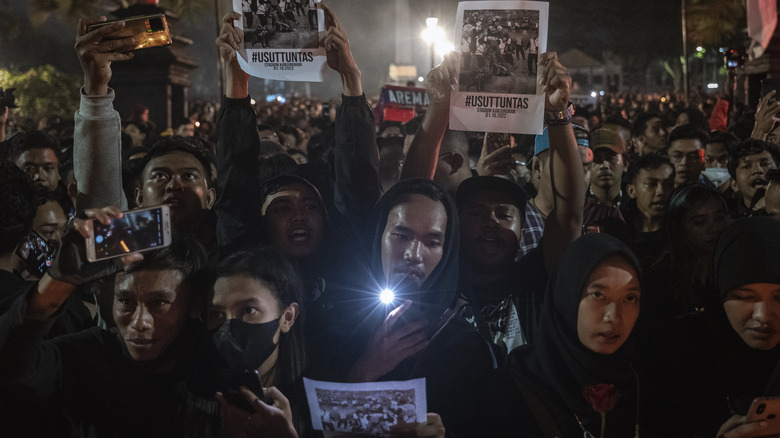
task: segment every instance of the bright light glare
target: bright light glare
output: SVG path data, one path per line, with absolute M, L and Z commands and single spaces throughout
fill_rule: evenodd
M 424 82 L 424 77 L 421 76 L 417 78 L 418 82 Z
M 250 99 L 250 103 L 251 105 L 255 105 L 256 103 L 257 102 L 253 99 Z
M 605 93 L 602 89 L 599 93 L 600 96 L 604 96 L 605 94 Z
M 198 121 L 197 121 L 194 123 L 195 127 L 199 127 L 200 126 L 200 122 Z
M 380 301 L 385 304 L 391 304 L 394 299 L 394 292 L 389 289 L 385 289 L 381 292 L 380 297 Z
M 710 89 L 716 89 L 720 86 L 716 83 L 708 83 L 707 87 Z
M 593 91 L 590 93 L 591 97 L 595 98 L 597 95 L 598 94 L 594 91 Z
M 696 48 L 697 52 L 699 52 L 703 51 L 703 47 L 701 46 L 697 46 Z

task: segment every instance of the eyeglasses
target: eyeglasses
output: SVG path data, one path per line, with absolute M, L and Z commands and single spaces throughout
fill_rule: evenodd
M 676 151 L 668 154 L 670 160 L 674 163 L 679 163 L 686 159 L 689 161 L 697 162 L 702 162 L 704 158 L 704 149 L 699 149 L 686 153 Z

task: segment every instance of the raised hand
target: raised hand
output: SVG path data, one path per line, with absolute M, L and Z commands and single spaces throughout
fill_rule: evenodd
M 571 87 L 572 79 L 567 70 L 557 59 L 557 52 L 547 52 L 540 55 L 539 66 L 543 67 L 540 82 L 545 93 L 545 111 L 561 111 L 567 107 L 571 96 Z
M 114 61 L 123 61 L 131 59 L 134 55 L 131 51 L 135 43 L 135 38 L 131 37 L 120 39 L 105 39 L 108 35 L 124 27 L 125 23 L 121 21 L 100 27 L 91 31 L 86 31 L 90 25 L 107 21 L 105 16 L 80 19 L 75 47 L 84 75 L 84 83 L 86 95 L 104 95 L 108 92 L 107 87 L 112 74 L 110 65 Z
M 327 59 L 327 64 L 330 68 L 339 73 L 342 79 L 343 91 L 346 96 L 357 96 L 362 95 L 361 73 L 351 53 L 348 38 L 335 14 L 328 6 L 323 3 L 318 3 L 319 7 L 324 10 L 326 32 L 321 44 L 325 47 Z

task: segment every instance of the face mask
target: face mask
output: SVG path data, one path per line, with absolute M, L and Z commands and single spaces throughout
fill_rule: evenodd
M 230 319 L 223 324 L 212 337 L 214 343 L 223 359 L 227 362 L 230 368 L 238 371 L 255 370 L 271 355 L 276 347 L 273 339 L 279 327 L 279 319 L 259 324 L 252 324 L 236 319 Z
M 716 188 L 720 186 L 726 182 L 730 177 L 728 169 L 724 168 L 707 168 L 702 171 L 703 175 L 712 182 L 712 183 Z

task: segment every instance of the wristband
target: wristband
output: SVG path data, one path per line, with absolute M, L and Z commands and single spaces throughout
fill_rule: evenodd
M 558 111 L 544 111 L 545 124 L 548 126 L 556 126 L 561 125 L 570 124 L 574 113 L 574 106 L 570 101 L 565 109 Z

